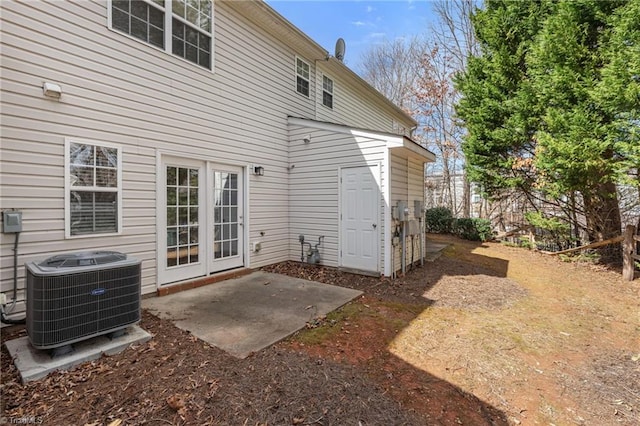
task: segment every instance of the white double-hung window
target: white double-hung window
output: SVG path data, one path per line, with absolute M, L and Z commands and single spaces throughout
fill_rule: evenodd
M 120 146 L 98 142 L 67 139 L 65 145 L 65 177 L 66 181 L 65 192 L 65 232 L 67 237 L 87 236 L 97 234 L 113 234 L 121 232 L 122 150 Z
M 310 68 L 309 64 L 301 59 L 296 57 L 296 91 L 304 96 L 309 97 L 310 89 Z
M 322 102 L 324 106 L 333 109 L 333 105 L 334 85 L 333 80 L 325 75 L 323 78 Z
M 212 70 L 212 39 L 213 5 L 212 0 L 111 0 L 109 11 L 110 20 L 109 24 L 111 28 L 121 32 L 206 68 Z

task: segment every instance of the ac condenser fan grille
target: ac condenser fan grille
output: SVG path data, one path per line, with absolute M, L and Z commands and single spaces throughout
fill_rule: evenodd
M 90 267 L 64 268 L 67 273 L 63 273 L 59 270 L 48 271 L 55 268 L 40 268 L 34 264 L 27 264 L 27 329 L 32 345 L 39 349 L 50 349 L 121 329 L 140 321 L 140 279 L 141 267 L 139 262 L 130 259 L 126 261 L 119 260 L 108 264 L 97 264 Z M 74 269 L 80 270 L 74 273 Z

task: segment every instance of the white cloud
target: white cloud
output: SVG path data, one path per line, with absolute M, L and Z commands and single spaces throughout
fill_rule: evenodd
M 362 21 L 355 21 L 351 23 L 353 24 L 351 25 L 357 26 L 355 27 L 360 27 L 365 26 L 368 24 Z
M 382 32 L 373 32 L 375 33 L 371 33 L 367 36 L 370 38 L 384 38 L 386 35 L 386 33 Z
M 373 6 L 369 5 L 366 9 L 367 13 L 370 13 L 374 11 L 375 9 L 374 10 Z

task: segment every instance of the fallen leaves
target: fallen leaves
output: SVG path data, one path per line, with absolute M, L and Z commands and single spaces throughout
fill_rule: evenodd
M 446 265 L 430 264 L 428 268 L 408 273 L 408 277 L 394 282 L 342 273 L 327 268 L 304 266 L 306 276 L 329 283 L 364 290 L 365 296 L 357 302 L 357 315 L 312 319 L 307 327 L 332 327 L 331 339 L 318 344 L 277 345 L 259 352 L 244 360 L 238 360 L 176 328 L 171 323 L 144 312 L 141 326 L 155 336 L 152 341 L 134 347 L 116 356 L 102 358 L 67 373 L 56 373 L 36 383 L 21 385 L 10 360 L 2 359 L 2 394 L 6 416 L 18 417 L 34 415 L 41 416 L 44 424 L 75 424 L 89 426 L 110 426 L 120 419 L 119 426 L 139 424 L 214 425 L 228 424 L 254 426 L 263 425 L 294 425 L 451 424 L 454 415 L 464 414 L 470 417 L 464 424 L 490 424 L 479 420 L 478 413 L 491 417 L 493 424 L 502 424 L 503 417 L 491 407 L 390 354 L 388 344 L 403 324 L 423 310 L 424 306 L 417 302 L 439 271 L 454 270 L 456 276 L 477 275 L 483 271 L 476 265 L 467 265 L 455 259 L 445 259 Z M 608 377 L 606 392 L 592 399 L 606 402 L 607 415 L 617 409 L 616 424 L 629 424 L 632 415 L 638 412 L 636 402 L 632 413 L 627 407 L 637 393 L 640 354 L 637 349 L 622 352 L 609 363 L 602 361 L 600 370 L 594 371 L 587 379 Z M 459 280 L 461 294 L 472 300 L 471 290 L 493 295 L 486 287 L 472 288 L 467 280 Z M 428 421 L 412 416 L 411 406 L 428 413 Z M 307 319 L 315 317 L 314 306 L 308 305 Z M 581 380 L 576 385 L 589 386 L 594 380 Z M 456 295 L 450 287 L 446 295 Z M 545 366 L 545 376 L 552 370 Z
M 179 394 L 174 394 L 174 395 L 167 397 L 166 401 L 169 406 L 175 411 L 179 411 L 185 408 L 186 404 L 185 403 L 184 396 Z
M 175 394 L 168 397 L 166 400 L 170 408 L 177 412 L 180 417 L 184 419 L 187 413 L 186 403 L 185 396 L 180 394 Z
M 312 329 L 317 328 L 323 325 L 326 321 L 327 317 L 325 315 L 318 317 L 306 322 L 305 327 L 308 329 Z

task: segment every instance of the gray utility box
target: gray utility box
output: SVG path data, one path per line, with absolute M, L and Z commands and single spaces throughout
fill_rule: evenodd
M 17 233 L 22 232 L 22 212 L 18 211 L 9 211 L 7 210 L 3 212 L 3 233 Z
M 26 326 L 31 344 L 37 349 L 51 349 L 67 345 L 93 337 L 117 331 L 140 321 L 141 262 L 122 253 L 111 251 L 94 251 L 53 256 L 40 263 L 30 262 L 25 264 L 27 285 L 26 308 Z

